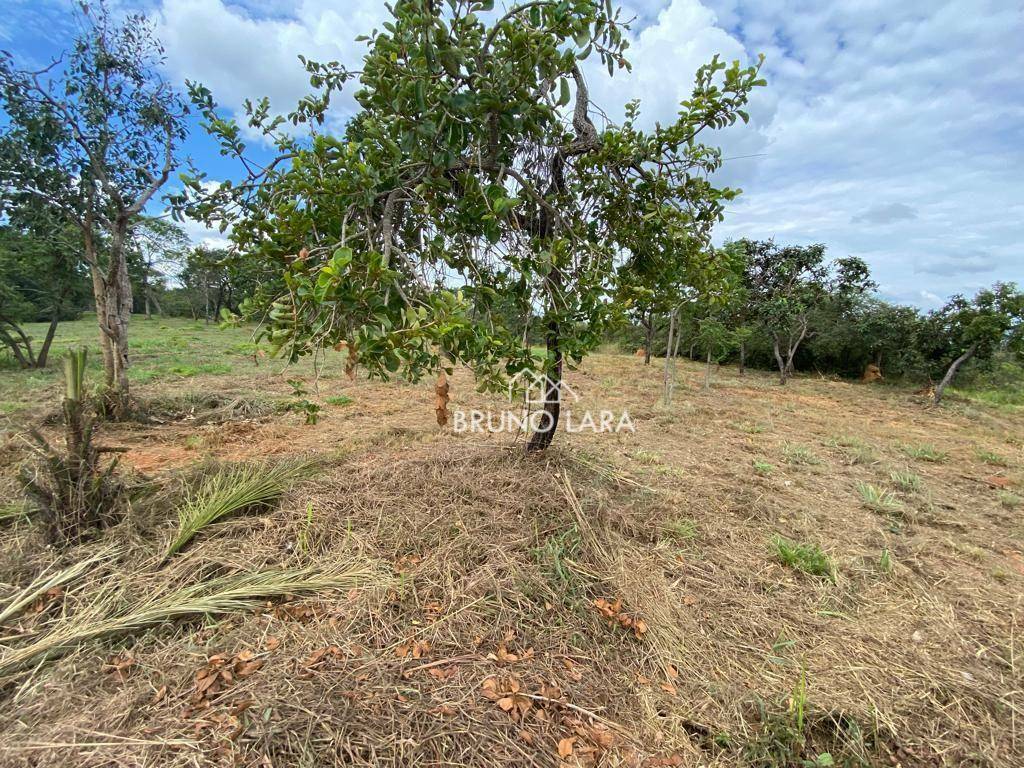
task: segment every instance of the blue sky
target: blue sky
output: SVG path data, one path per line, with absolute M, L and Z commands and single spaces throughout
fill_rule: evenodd
M 744 236 L 796 243 L 825 242 L 833 256 L 856 255 L 868 260 L 885 298 L 930 308 L 956 292 L 970 293 L 999 279 L 1024 283 L 1024 106 L 1024 6 L 1008 0 L 815 2 L 810 0 L 630 0 L 622 4 L 635 18 L 631 52 L 633 74 L 608 79 L 595 69 L 587 73 L 594 99 L 614 120 L 628 99 L 640 98 L 645 120 L 669 120 L 691 87 L 694 70 L 716 53 L 747 61 L 765 52 L 768 86 L 754 97 L 751 124 L 730 129 L 720 136 L 728 162 L 722 177 L 744 190 L 718 231 L 717 239 Z M 245 0 L 119 0 L 117 7 L 151 14 L 167 50 L 166 75 L 173 80 L 198 79 L 210 87 L 221 104 L 234 111 L 245 97 L 269 96 L 276 107 L 286 111 L 309 87 L 296 55 L 357 63 L 362 47 L 353 40 L 385 18 L 384 0 Z M 42 62 L 75 32 L 69 0 L 1 0 L 0 45 L 27 62 Z M 197 130 L 184 149 L 214 179 L 226 178 L 234 170 Z M 340 126 L 352 103 L 342 98 L 334 117 Z M 193 225 L 189 231 L 197 241 L 212 236 Z

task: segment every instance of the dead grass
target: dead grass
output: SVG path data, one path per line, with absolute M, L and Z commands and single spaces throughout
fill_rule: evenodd
M 103 540 L 120 537 L 134 547 L 116 567 L 47 609 L 51 622 L 82 609 L 113 573 L 138 573 L 121 607 L 161 584 L 180 586 L 267 568 L 329 568 L 356 558 L 388 573 L 389 586 L 258 605 L 227 618 L 161 624 L 127 638 L 93 639 L 3 692 L 17 716 L 0 724 L 2 765 L 628 765 L 801 766 L 828 751 L 838 765 L 1015 766 L 1024 762 L 1018 714 L 1024 704 L 1019 621 L 1024 562 L 1015 511 L 999 499 L 1020 486 L 1020 421 L 1001 413 L 980 421 L 953 409 L 927 410 L 902 391 L 798 377 L 784 390 L 752 371 L 744 379 L 723 368 L 709 393 L 700 390 L 700 366 L 685 364 L 671 415 L 658 405 L 660 372 L 632 358 L 601 356 L 569 378 L 582 399 L 574 408 L 628 408 L 638 427 L 636 435 L 559 435 L 555 448 L 542 458 L 526 459 L 505 438 L 452 436 L 436 429 L 431 388 L 344 381 L 352 401 L 308 428 L 293 414 L 213 434 L 172 423 L 119 434 L 154 472 L 195 461 L 199 452 L 174 453 L 192 433 L 210 434 L 202 453 L 224 461 L 317 452 L 326 463 L 321 474 L 260 516 L 225 520 L 217 537 L 199 537 L 160 573 L 151 569 L 176 521 L 166 499 Z M 884 488 L 909 446 L 930 446 L 947 460 L 915 462 L 924 491 L 901 497 L 909 514 L 899 525 L 863 505 L 857 484 Z M 778 562 L 770 541 L 815 542 L 831 558 L 834 579 L 808 577 Z M 24 554 L 0 578 L 26 585 L 44 562 L 23 525 L 11 546 Z M 259 666 L 206 694 L 198 689 L 213 670 L 250 653 Z M 487 405 L 461 371 L 452 379 L 452 409 Z M 1008 457 L 995 486 L 980 450 Z M 751 470 L 765 456 L 778 462 L 770 473 Z

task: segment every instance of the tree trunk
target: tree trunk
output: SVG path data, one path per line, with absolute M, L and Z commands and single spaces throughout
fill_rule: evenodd
M 710 389 L 711 374 L 712 364 L 712 353 L 709 347 L 706 359 L 706 368 L 704 386 L 705 391 Z
M 560 400 L 563 365 L 562 353 L 560 347 L 560 331 L 557 321 L 549 321 L 546 343 L 548 358 L 551 362 L 545 370 L 545 395 L 544 412 L 546 416 L 540 419 L 538 424 L 541 428 L 532 432 L 526 447 L 526 453 L 542 452 L 550 446 L 558 425 L 560 413 Z
M 58 306 L 53 309 L 49 326 L 38 356 L 35 362 L 35 367 L 40 369 L 45 368 L 47 362 L 48 356 L 58 325 L 60 308 Z
M 644 365 L 650 365 L 651 361 L 654 331 L 654 326 L 653 309 L 648 314 L 647 322 L 645 325 L 646 332 L 645 345 L 645 354 Z
M 671 404 L 672 377 L 671 372 L 673 344 L 676 327 L 676 310 L 674 309 L 670 312 L 669 319 L 669 326 L 664 365 L 664 393 L 663 398 L 666 406 Z
M 10 326 L 21 339 L 21 341 L 16 339 L 4 328 L 0 325 L 0 339 L 11 351 L 17 361 L 20 368 L 25 369 L 34 367 L 30 343 L 21 328 L 13 322 L 9 320 L 0 320 L 0 322 L 4 323 Z
M 116 419 L 124 418 L 130 408 L 128 334 L 132 305 L 131 283 L 123 247 L 128 222 L 119 220 L 110 244 L 106 274 L 100 268 L 91 238 L 86 238 L 87 260 L 91 268 L 97 317 L 100 329 L 107 389 L 105 396 L 107 414 Z
M 780 374 L 780 385 L 784 385 L 787 383 L 788 373 L 788 368 L 781 354 L 780 347 L 780 342 L 777 335 L 773 335 L 773 350 Z
M 936 405 L 940 404 L 944 391 L 954 378 L 959 368 L 975 354 L 977 345 L 973 343 L 968 349 L 951 364 L 940 383 L 936 386 L 934 396 L 934 402 Z
M 739 373 L 740 377 L 745 375 L 745 357 L 746 351 L 745 346 L 745 342 L 740 342 L 739 349 Z

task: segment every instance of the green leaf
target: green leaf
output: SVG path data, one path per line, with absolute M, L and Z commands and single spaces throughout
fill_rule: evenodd
M 570 87 L 567 78 L 562 78 L 560 81 L 560 95 L 557 104 L 559 107 L 567 105 L 569 103 L 571 96 Z

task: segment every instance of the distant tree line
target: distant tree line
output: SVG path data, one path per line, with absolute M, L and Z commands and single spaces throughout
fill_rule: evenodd
M 739 240 L 716 251 L 718 266 L 731 279 L 720 280 L 712 291 L 701 292 L 690 285 L 682 290 L 664 281 L 664 271 L 639 282 L 644 299 L 623 314 L 622 321 L 609 338 L 627 348 L 642 349 L 648 362 L 652 355 L 669 359 L 681 350 L 691 358 L 715 362 L 734 361 L 741 367 L 775 368 L 783 385 L 797 371 L 852 377 L 860 376 L 869 365 L 878 366 L 887 378 L 933 385 L 936 402 L 961 371 L 985 372 L 1002 362 L 1024 363 L 1024 294 L 1013 283 L 997 283 L 971 297 L 955 296 L 942 307 L 928 312 L 888 302 L 876 296 L 867 265 L 858 258 L 827 259 L 825 245 L 785 246 L 769 241 Z

